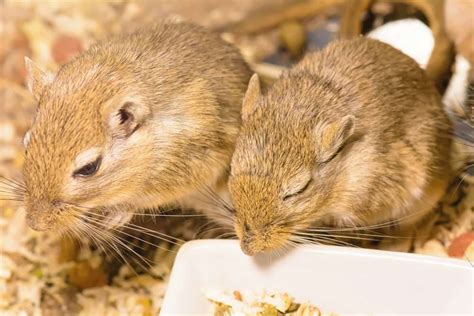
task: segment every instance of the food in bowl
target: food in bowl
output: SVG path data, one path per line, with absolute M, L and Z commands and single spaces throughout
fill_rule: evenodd
M 243 293 L 236 290 L 231 292 L 226 291 L 222 292 L 209 292 L 207 295 L 208 300 L 212 302 L 214 306 L 214 316 L 221 316 L 247 315 L 258 316 L 281 316 L 285 315 L 300 316 L 336 316 L 336 314 L 330 313 L 322 313 L 320 309 L 314 305 L 309 303 L 299 303 L 286 293 L 273 293 L 265 291 L 260 293 L 250 292 Z

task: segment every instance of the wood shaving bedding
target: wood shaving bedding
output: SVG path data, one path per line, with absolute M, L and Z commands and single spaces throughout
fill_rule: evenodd
M 163 242 L 157 245 L 171 251 L 159 250 L 150 257 L 153 264 L 149 271 L 136 274 L 125 264 L 107 265 L 108 256 L 83 239 L 81 247 L 75 247 L 56 234 L 35 232 L 27 227 L 24 210 L 20 203 L 3 200 L 0 192 L 0 309 L 2 315 L 66 315 L 70 314 L 89 315 L 155 315 L 159 312 L 177 247 Z M 230 1 L 225 10 L 218 0 L 205 0 L 197 14 L 193 4 L 187 15 L 184 9 L 189 1 L 179 0 L 99 2 L 81 1 L 55 1 L 32 0 L 17 2 L 7 1 L 1 4 L 4 11 L 0 18 L 3 27 L 0 31 L 4 45 L 0 46 L 0 62 L 2 66 L 0 81 L 0 175 L 18 180 L 23 159 L 21 143 L 23 136 L 32 120 L 36 105 L 25 86 L 24 56 L 28 55 L 38 63 L 55 71 L 59 64 L 103 37 L 141 26 L 165 15 L 176 15 L 179 10 L 184 11 L 183 16 L 203 24 L 220 23 L 231 18 L 237 21 L 255 2 L 248 0 Z M 453 186 L 431 221 L 409 246 L 416 253 L 474 259 L 473 227 L 474 223 L 474 188 L 472 184 L 458 182 Z M 260 36 L 257 43 L 250 38 L 231 38 L 237 45 L 242 46 L 248 59 L 255 60 L 276 36 L 272 33 L 266 38 Z M 192 238 L 201 223 L 190 220 L 184 220 L 167 226 L 172 228 L 169 234 L 186 239 Z M 311 315 L 311 307 L 305 307 L 301 314 Z M 220 5 L 220 9 L 207 10 L 205 6 L 211 7 Z M 6 189 L 0 183 L 0 190 Z

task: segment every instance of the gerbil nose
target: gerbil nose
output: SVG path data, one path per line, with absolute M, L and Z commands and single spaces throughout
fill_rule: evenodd
M 243 252 L 247 255 L 252 256 L 256 254 L 265 250 L 265 248 L 263 247 L 261 242 L 258 237 L 254 233 L 247 229 L 246 229 L 240 243 L 241 248 Z
M 250 243 L 245 241 L 241 241 L 240 245 L 241 247 L 241 249 L 244 253 L 245 254 L 249 256 L 252 256 L 256 254 L 256 251 L 251 247 Z
M 49 229 L 53 226 L 54 220 L 54 213 L 55 213 L 53 209 L 55 204 L 54 203 L 50 203 L 43 201 L 30 201 L 27 205 L 27 214 L 26 221 L 29 226 L 33 229 L 39 231 L 44 231 Z

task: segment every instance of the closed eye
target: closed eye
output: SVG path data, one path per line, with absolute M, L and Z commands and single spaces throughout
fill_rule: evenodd
M 333 160 L 344 148 L 344 146 L 342 146 L 338 148 L 338 150 L 327 159 L 324 161 L 319 162 L 320 165 L 326 164 Z
M 88 177 L 94 175 L 98 170 L 99 169 L 102 158 L 99 156 L 95 161 L 88 163 L 85 165 L 79 168 L 73 172 L 73 177 Z
M 312 180 L 310 179 L 302 188 L 295 192 L 287 195 L 283 197 L 284 202 L 285 201 L 302 193 L 308 188 Z

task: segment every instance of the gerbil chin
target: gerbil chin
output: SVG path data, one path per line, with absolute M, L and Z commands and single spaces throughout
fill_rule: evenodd
M 235 208 L 235 227 L 243 251 L 249 255 L 281 249 L 299 243 L 345 244 L 334 237 L 364 228 L 396 227 L 400 231 L 415 224 L 432 210 L 444 193 L 451 178 L 449 156 L 451 144 L 449 120 L 443 110 L 440 97 L 433 84 L 413 60 L 399 51 L 378 41 L 361 39 L 334 42 L 320 52 L 311 54 L 279 79 L 265 95 L 261 94 L 257 75 L 252 76 L 243 104 L 242 115 L 243 123 L 232 159 L 229 187 Z

